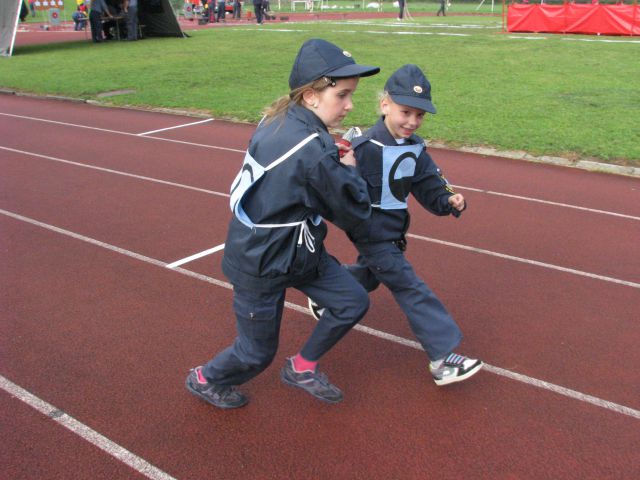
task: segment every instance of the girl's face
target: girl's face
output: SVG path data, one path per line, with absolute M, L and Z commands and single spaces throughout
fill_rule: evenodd
M 305 93 L 303 97 L 307 107 L 315 113 L 323 122 L 327 127 L 334 128 L 339 127 L 346 116 L 353 108 L 352 97 L 357 87 L 359 79 L 357 76 L 352 78 L 337 79 L 334 87 L 328 87 L 320 92 L 309 90 Z
M 410 137 L 421 125 L 425 115 L 425 111 L 416 108 L 398 104 L 392 101 L 390 97 L 385 96 L 380 103 L 382 114 L 385 115 L 384 122 L 387 128 L 393 137 L 397 139 Z

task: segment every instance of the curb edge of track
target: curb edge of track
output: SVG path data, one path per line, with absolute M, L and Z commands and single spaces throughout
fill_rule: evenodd
M 523 151 L 502 151 L 486 147 L 465 147 L 453 148 L 445 144 L 436 142 L 427 142 L 430 147 L 481 155 L 499 157 L 573 168 L 596 172 L 613 174 L 640 178 L 640 167 L 616 165 L 587 160 L 572 161 L 563 157 L 547 156 L 535 156 Z M 213 118 L 208 114 L 178 109 L 155 107 L 145 107 L 112 105 L 101 101 L 56 95 L 41 95 L 21 92 L 0 87 L 0 94 L 49 99 L 79 103 L 84 103 L 107 108 L 120 108 L 132 110 L 147 111 L 187 116 L 199 118 Z M 232 123 L 251 124 L 251 122 L 244 122 L 235 120 L 221 119 Z

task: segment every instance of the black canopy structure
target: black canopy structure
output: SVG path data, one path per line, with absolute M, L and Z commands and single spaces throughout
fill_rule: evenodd
M 175 14 L 168 0 L 138 0 L 138 9 L 139 25 L 143 26 L 143 32 L 145 37 L 185 37 L 176 18 Z M 12 56 L 19 15 L 23 0 L 2 0 L 0 3 L 0 56 Z

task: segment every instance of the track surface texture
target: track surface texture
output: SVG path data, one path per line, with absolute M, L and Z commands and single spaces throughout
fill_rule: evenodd
M 0 347 L 1 462 L 4 478 L 353 479 L 640 479 L 640 326 L 640 179 L 435 149 L 430 153 L 470 206 L 460 219 L 434 217 L 411 203 L 412 219 L 407 257 L 449 309 L 465 334 L 460 352 L 484 359 L 487 368 L 465 383 L 439 388 L 429 378 L 426 356 L 417 345 L 402 314 L 387 290 L 372 293 L 372 307 L 362 323 L 322 359 L 322 368 L 345 393 L 344 402 L 329 406 L 280 383 L 279 370 L 287 356 L 297 351 L 315 324 L 300 293 L 291 290 L 284 313 L 280 349 L 273 366 L 242 388 L 252 401 L 237 411 L 220 411 L 188 394 L 183 385 L 189 369 L 204 362 L 235 339 L 231 289 L 220 269 L 221 250 L 169 269 L 169 264 L 223 244 L 230 215 L 227 194 L 255 126 L 170 115 L 0 94 Z M 343 262 L 354 261 L 355 251 L 342 232 L 331 227 L 327 249 Z

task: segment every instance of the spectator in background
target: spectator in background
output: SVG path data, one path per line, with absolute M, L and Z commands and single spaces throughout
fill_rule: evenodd
M 95 43 L 103 42 L 102 29 L 102 16 L 105 15 L 106 17 L 113 18 L 107 7 L 105 0 L 91 0 L 91 8 L 89 17 L 92 34 L 92 41 Z
M 138 38 L 138 0 L 125 0 L 124 5 L 124 12 L 126 13 L 127 21 L 127 41 L 136 41 Z
M 21 22 L 24 22 L 27 16 L 28 16 L 29 10 L 26 4 L 25 4 L 23 0 L 21 3 L 21 7 L 20 11 L 19 16 Z
M 448 0 L 440 0 L 440 6 L 438 11 L 437 12 L 437 16 L 440 16 L 441 12 L 443 16 L 446 16 L 446 1 Z
M 240 19 L 241 17 L 241 11 L 242 5 L 240 0 L 233 0 L 233 19 Z
M 83 2 L 77 6 L 77 10 L 72 13 L 72 18 L 74 22 L 74 31 L 85 30 L 88 17 L 87 13 L 87 9 Z
M 264 6 L 263 4 L 263 0 L 251 0 L 253 1 L 254 11 L 256 19 L 256 24 L 259 25 L 263 24 L 263 10 Z
M 29 3 L 29 8 L 31 12 L 31 14 L 34 18 L 36 15 L 35 4 L 35 0 L 30 0 Z
M 404 16 L 405 2 L 405 0 L 399 0 L 399 14 L 398 19 L 399 21 L 403 20 Z
M 218 0 L 217 5 L 217 12 L 216 21 L 218 22 L 222 22 L 226 23 L 226 10 L 225 12 L 226 2 L 223 0 Z

